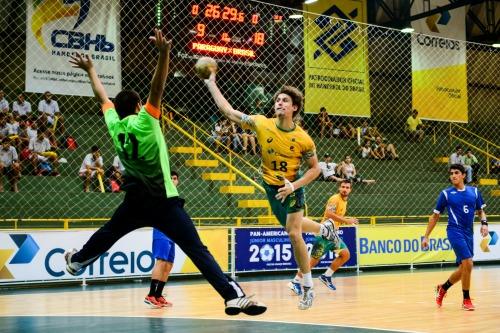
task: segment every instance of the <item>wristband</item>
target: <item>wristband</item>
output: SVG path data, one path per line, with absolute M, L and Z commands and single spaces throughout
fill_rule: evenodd
M 481 226 L 482 225 L 488 226 L 487 220 L 485 219 L 480 221 L 481 222 Z

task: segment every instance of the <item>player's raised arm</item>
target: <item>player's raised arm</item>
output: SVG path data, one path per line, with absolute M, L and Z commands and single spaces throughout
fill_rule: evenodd
M 83 70 L 88 74 L 94 94 L 99 103 L 102 105 L 110 102 L 104 87 L 101 82 L 93 65 L 92 61 L 88 55 L 80 54 L 75 55 L 71 57 L 70 62 L 74 68 L 79 68 Z
M 244 113 L 234 109 L 222 94 L 216 83 L 216 79 L 215 68 L 211 74 L 209 78 L 204 81 L 215 102 L 219 109 L 225 117 L 231 121 L 241 124 L 243 121 L 247 122 L 251 122 L 250 118 Z
M 153 106 L 159 109 L 161 105 L 161 101 L 165 84 L 169 69 L 169 57 L 171 45 L 171 41 L 169 39 L 167 42 L 160 29 L 155 29 L 155 35 L 149 38 L 155 45 L 159 51 L 159 55 L 157 65 L 152 79 L 150 93 L 148 98 L 148 102 Z

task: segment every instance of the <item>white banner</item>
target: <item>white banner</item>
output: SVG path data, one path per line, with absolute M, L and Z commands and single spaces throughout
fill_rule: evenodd
M 416 33 L 412 35 L 412 81 L 413 107 L 419 111 L 419 116 L 424 119 L 459 122 L 468 122 L 468 116 L 466 61 L 466 54 L 465 7 L 461 7 L 451 10 L 445 10 L 439 13 L 411 22 Z M 415 15 L 426 11 L 423 1 L 414 1 L 410 14 Z M 431 0 L 430 5 L 430 10 L 450 4 L 453 1 L 445 0 Z
M 0 231 L 0 283 L 6 283 L 30 281 L 74 279 L 74 277 L 66 272 L 65 267 L 64 252 L 68 249 L 75 248 L 80 249 L 95 231 L 90 229 L 82 231 L 44 231 L 18 232 Z M 151 252 L 152 244 L 152 229 L 144 228 L 128 234 L 116 243 L 96 261 L 79 274 L 79 278 L 110 278 L 149 275 L 154 265 L 154 259 Z M 221 266 L 223 270 L 227 270 L 228 263 L 227 256 L 227 229 L 210 229 L 208 230 L 199 230 L 200 236 Z M 174 264 L 171 273 L 193 273 L 198 271 L 180 248 L 176 244 Z M 221 240 L 225 234 L 225 243 Z M 220 241 L 214 242 L 214 238 Z
M 26 91 L 40 93 L 47 91 L 57 94 L 84 96 L 93 96 L 87 75 L 81 70 L 72 68 L 68 61 L 70 55 L 77 53 L 84 53 L 91 56 L 101 79 L 109 95 L 113 98 L 121 89 L 121 82 L 119 14 L 119 0 L 86 0 L 74 1 L 52 0 L 27 0 L 26 61 Z

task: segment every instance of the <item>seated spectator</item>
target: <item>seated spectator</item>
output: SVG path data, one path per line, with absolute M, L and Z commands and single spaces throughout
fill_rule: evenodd
M 7 100 L 5 99 L 5 95 L 3 90 L 0 90 L 0 114 L 3 113 L 8 113 L 9 111 L 9 104 Z
M 7 119 L 6 115 L 1 115 L 0 118 L 0 140 L 6 137 L 8 137 L 9 129 L 7 126 Z
M 341 137 L 347 138 L 350 139 L 356 139 L 357 133 L 357 131 L 355 127 L 349 122 L 345 122 L 344 124 L 340 126 L 340 133 Z
M 377 136 L 373 145 L 373 151 L 374 155 L 378 157 L 378 159 L 391 159 L 396 160 L 400 158 L 397 154 L 395 147 L 392 143 L 386 144 L 383 141 L 381 136 Z
M 51 150 L 52 148 L 49 140 L 45 136 L 45 132 L 41 130 L 37 133 L 37 137 L 33 139 L 29 142 L 29 149 L 31 153 L 30 157 L 35 174 L 39 176 L 46 174 L 50 174 L 54 176 L 58 176 L 60 174 L 57 170 L 59 163 L 57 153 Z M 48 162 L 51 162 L 54 170 L 53 171 Z
M 478 174 L 480 167 L 478 160 L 473 154 L 471 150 L 472 149 L 467 149 L 466 153 L 463 157 L 464 165 L 466 169 L 471 167 L 472 171 L 472 182 L 477 183 L 478 181 Z
M 320 128 L 320 138 L 323 138 L 326 130 L 326 137 L 330 137 L 333 136 L 333 132 L 334 124 L 331 120 L 329 115 L 325 107 L 321 107 L 319 112 L 318 115 L 318 121 Z
M 363 179 L 357 172 L 350 155 L 346 155 L 340 166 L 340 176 L 344 179 L 350 180 L 354 182 L 359 182 L 369 184 L 375 183 L 375 180 L 369 179 Z
M 49 127 L 48 125 L 53 126 L 53 131 L 62 134 L 65 132 L 64 123 L 64 119 L 59 109 L 58 102 L 52 99 L 53 95 L 48 91 L 44 92 L 44 97 L 39 103 L 38 110 L 40 113 L 40 120 L 43 125 Z
M 256 137 L 255 133 L 250 130 L 243 130 L 242 135 L 243 145 L 242 149 L 245 154 L 248 150 L 248 142 L 250 142 L 251 149 L 250 153 L 253 155 L 257 155 L 257 150 Z
M 407 118 L 407 131 L 409 134 L 411 140 L 415 140 L 419 142 L 423 141 L 424 134 L 424 130 L 425 126 L 422 121 L 418 115 L 418 110 L 414 109 L 411 116 Z
M 362 158 L 368 158 L 379 159 L 378 155 L 372 150 L 370 140 L 365 140 L 364 144 L 359 148 L 361 155 Z
M 10 184 L 10 188 L 12 192 L 19 192 L 18 186 L 18 182 L 20 178 L 21 172 L 21 166 L 18 159 L 18 155 L 16 149 L 10 143 L 10 139 L 4 137 L 0 150 L 0 192 L 4 192 L 3 183 L 3 176 L 5 175 L 8 179 Z
M 329 154 L 325 154 L 324 157 L 324 161 L 319 162 L 319 165 L 321 170 L 322 176 L 322 180 L 327 181 L 342 181 L 342 178 L 337 177 L 336 172 L 337 164 L 332 162 L 332 159 Z
M 368 121 L 364 120 L 366 121 L 363 121 L 361 128 L 361 137 L 363 137 L 364 138 L 366 134 L 370 127 L 369 128 Z
M 212 132 L 212 138 L 216 145 L 217 150 L 224 150 L 224 148 L 220 146 L 221 144 L 224 146 L 229 147 L 231 138 L 229 129 L 228 125 L 228 121 L 229 120 L 225 119 L 223 120 L 218 122 L 214 124 L 214 129 Z
M 459 145 L 458 147 L 457 145 L 455 152 L 450 155 L 449 161 L 449 165 L 455 164 L 459 164 L 464 166 L 466 173 L 466 183 L 471 183 L 472 181 L 472 167 L 470 166 L 466 166 L 464 163 L 463 148 Z
M 17 99 L 18 100 L 13 102 L 13 111 L 14 115 L 19 116 L 21 120 L 26 121 L 31 114 L 32 110 L 31 105 L 29 102 L 25 101 L 25 97 L 24 93 L 22 93 L 18 95 Z
M 79 175 L 83 182 L 83 192 L 89 192 L 89 188 L 92 180 L 96 179 L 99 175 L 102 182 L 104 174 L 103 164 L 103 160 L 98 146 L 93 146 L 90 153 L 86 155 L 83 161 L 79 171 Z
M 232 147 L 233 150 L 238 152 L 238 151 L 242 150 L 243 145 L 242 144 L 242 135 L 243 131 L 236 123 L 229 121 L 229 125 L 230 125 L 229 129 L 231 137 Z
M 112 166 L 112 178 L 117 181 L 118 185 L 122 186 L 123 182 L 123 175 L 125 171 L 125 168 L 120 159 L 118 155 L 117 154 L 114 158 Z

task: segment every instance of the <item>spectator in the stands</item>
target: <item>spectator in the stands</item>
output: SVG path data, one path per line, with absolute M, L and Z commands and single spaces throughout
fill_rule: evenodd
M 365 140 L 363 145 L 359 147 L 359 148 L 361 155 L 362 158 L 368 158 L 379 159 L 378 155 L 376 154 L 375 153 L 371 147 L 372 144 L 370 140 Z
M 243 146 L 242 141 L 242 137 L 243 131 L 241 127 L 240 127 L 234 122 L 229 121 L 228 124 L 229 122 L 230 127 L 229 127 L 232 145 L 232 149 L 237 152 L 241 151 Z
M 12 110 L 13 110 L 14 115 L 19 116 L 22 121 L 23 121 L 27 120 L 30 115 L 32 111 L 31 104 L 25 100 L 25 96 L 24 93 L 22 93 L 18 95 L 17 100 L 13 102 Z
M 7 113 L 9 110 L 9 104 L 7 100 L 5 99 L 5 95 L 3 90 L 0 90 L 0 113 Z
M 120 186 L 123 182 L 123 175 L 125 171 L 125 168 L 118 155 L 117 154 L 114 158 L 112 166 L 112 177 L 117 181 Z
M 353 163 L 350 155 L 346 155 L 344 161 L 341 162 L 340 167 L 340 176 L 344 179 L 350 180 L 354 182 L 359 182 L 368 184 L 372 184 L 376 182 L 372 179 L 363 179 L 360 174 L 358 174 L 356 169 Z
M 44 94 L 43 99 L 39 103 L 38 110 L 40 113 L 40 119 L 43 125 L 47 126 L 47 124 L 51 126 L 56 133 L 64 134 L 65 130 L 64 123 L 64 118 L 61 113 L 59 107 L 58 102 L 52 99 L 53 95 L 48 90 Z
M 319 164 L 321 171 L 321 175 L 322 173 L 321 179 L 325 181 L 342 181 L 342 178 L 338 177 L 336 174 L 337 164 L 333 162 L 332 163 L 332 159 L 330 155 L 326 153 L 325 155 L 324 153 L 324 161 L 319 162 Z
M 381 136 L 377 136 L 373 145 L 373 151 L 376 156 L 380 159 L 390 159 L 395 160 L 399 159 L 399 157 L 396 151 L 395 145 L 391 143 L 385 144 Z
M 257 141 L 255 133 L 250 130 L 243 130 L 242 137 L 243 144 L 242 142 L 243 148 L 242 146 L 243 153 L 249 152 L 253 155 L 257 155 Z M 250 141 L 250 146 L 251 150 L 248 150 L 248 144 Z
M 340 127 L 340 133 L 341 137 L 351 139 L 356 139 L 357 134 L 357 130 L 356 129 L 351 122 L 345 121 Z
M 474 156 L 471 149 L 467 149 L 466 153 L 463 157 L 464 165 L 466 169 L 470 167 L 472 170 L 472 182 L 477 183 L 478 181 L 478 174 L 480 167 L 478 160 L 475 155 Z
M 29 144 L 29 149 L 31 153 L 30 159 L 32 163 L 33 169 L 36 174 L 40 176 L 46 174 L 50 174 L 54 176 L 58 176 L 60 174 L 57 170 L 59 163 L 57 153 L 53 151 L 49 140 L 45 135 L 45 131 L 41 129 L 37 132 L 37 137 L 31 140 Z
M 83 182 L 83 192 L 90 192 L 90 183 L 100 175 L 102 182 L 104 178 L 103 160 L 98 146 L 92 146 L 91 152 L 86 155 L 83 161 L 79 171 L 79 175 Z
M 5 175 L 8 179 L 10 184 L 10 188 L 12 192 L 18 192 L 18 182 L 20 178 L 21 172 L 21 165 L 20 165 L 17 152 L 14 146 L 11 145 L 11 140 L 7 138 L 2 139 L 2 144 L 0 148 L 0 192 L 4 192 L 3 182 L 3 178 Z
M 320 128 L 320 138 L 324 137 L 326 132 L 326 137 L 330 137 L 333 136 L 333 132 L 334 124 L 329 115 L 325 107 L 321 107 L 319 112 L 318 115 L 318 121 Z
M 449 165 L 458 164 L 463 165 L 465 169 L 466 173 L 466 183 L 471 183 L 472 181 L 472 167 L 470 166 L 466 166 L 464 162 L 464 158 L 463 149 L 460 145 L 458 147 L 457 145 L 455 152 L 450 155 L 449 160 Z
M 0 115 L 0 140 L 8 136 L 9 128 L 8 130 L 7 123 L 7 119 L 6 114 L 2 114 L 4 115 Z
M 407 131 L 409 134 L 411 140 L 422 141 L 424 136 L 424 130 L 425 126 L 422 121 L 418 115 L 418 112 L 415 108 L 412 112 L 412 115 L 408 117 L 406 124 L 407 124 Z

